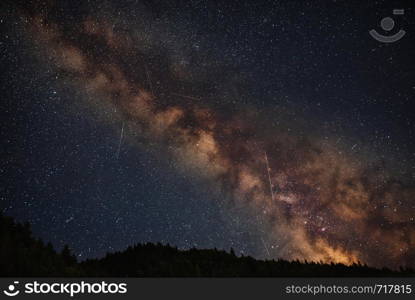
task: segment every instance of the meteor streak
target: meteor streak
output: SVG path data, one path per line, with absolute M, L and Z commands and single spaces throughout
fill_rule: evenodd
M 177 93 L 171 93 L 171 95 L 175 95 L 181 97 L 194 100 L 201 100 L 201 98 L 187 95 L 185 95 Z
M 117 152 L 116 157 L 118 161 L 120 153 L 123 137 L 124 133 L 124 123 L 123 121 L 122 126 L 120 136 L 118 147 L 118 148 Z
M 264 152 L 265 154 L 265 159 L 267 171 L 268 178 L 269 182 L 271 198 L 272 202 L 271 200 L 272 204 L 274 201 L 274 197 L 273 186 L 270 173 L 271 170 L 269 166 L 268 157 L 266 151 Z
M 150 75 L 148 69 L 147 64 L 144 63 L 145 70 L 148 83 L 150 90 L 152 95 L 154 96 L 154 92 L 152 83 Z

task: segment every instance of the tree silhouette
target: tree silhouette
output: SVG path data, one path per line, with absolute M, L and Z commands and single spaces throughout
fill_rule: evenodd
M 415 272 L 407 268 L 401 268 L 397 272 L 385 268 L 377 269 L 358 263 L 348 266 L 342 264 L 304 261 L 268 260 L 269 261 L 257 260 L 248 256 L 237 256 L 233 248 L 230 249 L 230 253 L 216 249 L 198 249 L 182 250 L 167 245 L 147 243 L 134 245 L 121 252 L 108 253 L 105 257 L 98 259 L 90 259 L 83 262 L 77 262 L 76 258 L 71 252 L 69 246 L 65 245 L 60 253 L 57 253 L 50 243 L 44 244 L 41 240 L 33 238 L 31 232 L 29 223 L 17 224 L 11 219 L 0 214 L 0 276 L 96 276 L 135 277 L 214 277 L 271 277 L 282 276 L 287 277 L 301 276 L 305 277 L 362 276 L 415 276 Z

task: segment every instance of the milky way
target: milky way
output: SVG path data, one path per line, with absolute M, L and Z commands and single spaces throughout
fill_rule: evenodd
M 302 259 L 350 264 L 360 261 L 375 266 L 413 265 L 415 257 L 414 201 L 415 189 L 411 182 L 377 159 L 377 154 L 367 144 L 368 151 L 355 151 L 356 144 L 343 141 L 336 135 L 321 135 L 306 122 L 314 122 L 312 117 L 302 122 L 289 117 L 280 111 L 266 111 L 249 104 L 242 104 L 235 108 L 227 96 L 235 87 L 229 79 L 238 76 L 238 72 L 215 62 L 214 55 L 192 60 L 185 50 L 181 51 L 180 29 L 164 28 L 161 21 L 149 29 L 147 23 L 150 17 L 144 10 L 137 16 L 136 23 L 118 22 L 120 16 L 89 11 L 73 19 L 63 20 L 54 4 L 38 8 L 17 10 L 20 20 L 24 25 L 25 39 L 31 43 L 38 60 L 52 67 L 64 85 L 76 90 L 88 108 L 100 114 L 100 120 L 103 124 L 118 120 L 115 130 L 119 133 L 114 158 L 119 158 L 122 147 L 155 147 L 160 155 L 176 161 L 178 171 L 202 181 L 222 196 L 222 201 L 234 215 L 239 207 L 249 216 L 253 231 L 261 234 L 259 247 L 268 258 Z M 172 48 L 164 39 L 163 31 L 178 32 L 177 40 Z M 224 78 L 223 85 L 211 87 L 206 77 Z M 193 51 L 203 51 L 195 45 Z

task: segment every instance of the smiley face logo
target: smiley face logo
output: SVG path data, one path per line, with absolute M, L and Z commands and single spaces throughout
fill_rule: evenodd
M 4 290 L 3 293 L 8 296 L 13 297 L 19 294 L 20 292 L 20 291 L 16 289 L 16 287 L 19 283 L 19 281 L 14 281 L 14 283 L 9 285 L 7 290 Z
M 374 29 L 373 29 L 369 31 L 369 33 L 373 38 L 380 42 L 387 43 L 393 43 L 401 39 L 406 33 L 405 31 L 401 29 L 396 33 L 392 35 L 384 35 L 379 33 Z M 395 21 L 390 17 L 386 17 L 381 20 L 380 24 L 382 29 L 386 32 L 390 32 L 395 26 Z M 404 10 L 402 9 L 394 9 L 393 12 L 394 15 L 402 15 L 404 14 Z

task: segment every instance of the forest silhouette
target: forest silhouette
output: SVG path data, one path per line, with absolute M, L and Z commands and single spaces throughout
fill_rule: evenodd
M 12 218 L 0 214 L 0 277 L 15 276 L 33 277 L 37 276 L 50 277 L 76 277 L 80 276 L 89 277 L 215 277 L 334 277 L 354 276 L 367 277 L 371 276 L 376 277 L 415 276 L 415 270 L 404 268 L 397 270 L 371 268 L 360 263 L 349 266 L 341 264 L 325 264 L 321 262 L 274 260 L 258 260 L 248 256 L 237 256 L 232 248 L 230 252 L 214 249 L 195 249 L 183 250 L 167 245 L 149 243 L 130 246 L 126 250 L 107 254 L 104 258 L 90 259 L 79 262 L 66 245 L 61 251 L 56 251 L 50 242 L 45 244 L 42 240 L 33 237 L 29 223 L 20 224 L 15 222 Z

